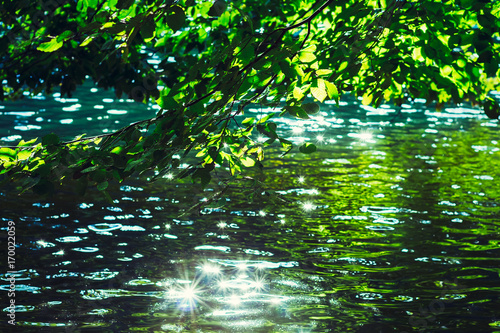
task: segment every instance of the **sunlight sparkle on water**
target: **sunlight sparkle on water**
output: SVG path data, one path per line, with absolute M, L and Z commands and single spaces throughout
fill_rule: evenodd
M 270 302 L 273 304 L 280 304 L 282 301 L 282 299 L 278 298 L 271 298 Z
M 196 283 L 193 283 L 170 291 L 170 297 L 179 299 L 179 307 L 184 309 L 193 310 L 196 306 L 200 299 L 199 293 L 202 291 L 198 288 Z
M 205 263 L 201 268 L 204 274 L 209 275 L 216 275 L 221 274 L 221 270 L 220 267 L 217 266 L 209 263 Z
M 292 133 L 295 135 L 299 135 L 303 133 L 305 132 L 303 131 L 305 131 L 303 127 L 300 127 L 296 126 L 292 128 Z
M 363 143 L 373 141 L 373 134 L 371 129 L 363 129 L 356 133 L 349 133 L 348 136 L 357 138 L 359 141 Z
M 65 253 L 65 251 L 63 250 L 58 251 L 51 254 L 55 256 L 57 255 L 60 256 L 60 255 L 64 255 Z
M 304 183 L 305 181 L 305 177 L 303 176 L 299 176 L 297 180 L 299 183 Z
M 241 298 L 239 296 L 235 295 L 231 295 L 228 300 L 227 303 L 231 304 L 231 305 L 236 307 L 240 305 L 242 302 Z
M 302 210 L 306 211 L 304 212 L 309 212 L 315 209 L 316 207 L 312 202 L 308 201 L 302 203 Z
M 266 287 L 265 280 L 264 278 L 260 276 L 261 277 L 256 277 L 251 283 L 251 287 L 256 291 L 260 291 L 258 292 L 265 290 Z

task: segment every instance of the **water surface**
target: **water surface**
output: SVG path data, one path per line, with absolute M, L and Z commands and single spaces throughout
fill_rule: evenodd
M 110 186 L 115 205 L 102 201 L 96 190 L 83 198 L 64 189 L 49 199 L 3 191 L 0 195 L 2 226 L 13 220 L 16 224 L 16 328 L 21 332 L 132 332 L 137 331 L 184 332 L 500 332 L 499 298 L 500 286 L 500 218 L 498 182 L 500 175 L 498 122 L 486 119 L 479 110 L 466 105 L 450 106 L 439 112 L 418 101 L 398 108 L 386 105 L 378 109 L 361 106 L 355 99 L 347 99 L 339 106 L 325 105 L 313 120 L 276 119 L 282 129 L 295 143 L 314 142 L 320 150 L 308 156 L 295 151 L 281 158 L 278 147 L 267 153 L 263 171 L 249 170 L 251 178 L 231 184 L 220 200 L 210 201 L 224 186 L 214 181 L 206 191 L 189 182 L 166 179 L 151 184 L 145 176 Z M 86 86 L 71 101 L 54 96 L 0 105 L 2 121 L 0 140 L 6 144 L 56 131 L 69 139 L 77 133 L 100 134 L 155 113 L 154 108 L 127 101 Z M 8 280 L 6 265 L 0 272 L 4 318 L 0 323 L 0 330 L 7 331 Z M 255 105 L 244 115 L 264 115 L 272 110 Z M 7 229 L 2 227 L 2 239 L 6 239 Z M 206 200 L 209 204 L 190 210 Z M 223 181 L 224 169 L 217 172 Z M 6 245 L 0 249 L 6 258 Z

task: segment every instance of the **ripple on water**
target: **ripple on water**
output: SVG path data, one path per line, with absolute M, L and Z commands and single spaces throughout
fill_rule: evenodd
M 146 229 L 142 227 L 138 226 L 127 225 L 123 225 L 121 228 L 122 231 L 146 231 Z
M 33 311 L 35 310 L 35 306 L 31 305 L 16 305 L 15 308 L 15 312 L 28 312 Z M 7 312 L 9 308 L 6 308 L 2 311 Z
M 77 247 L 79 248 L 74 248 L 71 250 L 78 252 L 90 253 L 99 251 L 99 248 L 95 247 Z
M 197 246 L 196 245 L 195 250 L 209 250 L 225 252 L 231 252 L 231 248 L 226 246 L 220 246 L 204 245 L 200 245 L 202 246 Z
M 104 309 L 94 309 L 88 312 L 87 313 L 87 314 L 92 315 L 102 316 L 111 314 L 115 311 L 113 311 L 110 309 L 106 309 L 102 308 Z
M 24 291 L 29 292 L 35 294 L 41 293 L 40 289 L 42 288 L 33 286 L 21 284 L 16 284 L 15 288 L 16 292 L 20 292 Z M 0 290 L 9 291 L 10 289 L 10 285 L 0 285 Z
M 139 286 L 154 285 L 155 283 L 148 279 L 135 279 L 130 281 L 126 284 L 133 286 Z
M 401 210 L 400 209 L 395 207 L 389 207 L 371 206 L 364 206 L 360 208 L 360 211 L 365 212 L 380 214 L 384 214 L 397 213 Z
M 0 280 L 9 281 L 13 277 L 17 281 L 29 280 L 32 278 L 37 277 L 40 275 L 39 274 L 36 270 L 32 269 L 22 269 L 24 270 L 19 270 L 13 273 L 0 274 Z
M 378 223 L 389 224 L 393 225 L 394 224 L 398 224 L 401 222 L 397 219 L 395 218 L 377 218 L 377 219 L 372 222 L 374 223 Z
M 65 237 L 56 238 L 56 241 L 64 243 L 66 243 L 78 242 L 84 239 L 78 236 L 63 236 Z
M 114 230 L 120 229 L 122 228 L 122 224 L 118 223 L 99 223 L 97 224 L 93 224 L 88 226 L 88 229 L 95 232 L 108 232 Z
M 120 273 L 116 271 L 103 270 L 105 271 L 90 272 L 92 273 L 90 273 L 85 275 L 84 278 L 94 280 L 100 281 L 101 280 L 106 280 L 111 279 L 115 277 Z
M 384 296 L 378 293 L 361 293 L 357 295 L 356 294 L 356 298 L 359 298 L 363 300 L 373 300 L 382 299 L 383 297 Z
M 366 228 L 371 230 L 374 231 L 390 231 L 394 230 L 394 228 L 389 226 L 383 226 L 376 225 L 372 226 L 366 226 Z

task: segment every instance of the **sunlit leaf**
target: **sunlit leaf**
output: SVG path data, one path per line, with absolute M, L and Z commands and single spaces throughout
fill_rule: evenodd
M 320 69 L 316 71 L 316 75 L 320 76 L 329 75 L 333 72 L 332 70 L 328 69 Z
M 255 165 L 255 160 L 249 157 L 245 156 L 244 157 L 240 159 L 241 163 L 246 167 L 251 167 Z
M 369 93 L 365 93 L 367 94 L 363 95 L 362 104 L 364 105 L 368 105 L 372 102 L 373 96 L 373 95 Z
M 308 52 L 300 52 L 298 57 L 301 62 L 305 63 L 309 63 L 317 59 L 314 53 Z
M 14 160 L 17 154 L 15 150 L 10 148 L 3 147 L 1 148 L 0 149 L 0 159 L 6 161 L 10 161 Z
M 51 41 L 40 44 L 37 48 L 37 50 L 44 52 L 53 52 L 57 50 L 63 46 L 63 41 L 60 41 L 60 42 L 55 38 L 51 40 Z
M 311 93 L 318 101 L 323 102 L 328 96 L 326 89 L 325 82 L 323 79 L 318 79 L 317 82 L 317 86 L 315 87 L 311 87 L 310 92 L 311 90 Z
M 304 96 L 304 94 L 300 88 L 296 87 L 293 90 L 293 97 L 297 100 L 301 100 Z
M 337 88 L 333 83 L 328 81 L 324 81 L 327 92 L 329 98 L 333 100 L 336 100 L 338 105 L 339 95 Z
M 30 150 L 21 150 L 17 155 L 17 159 L 20 160 L 24 160 L 28 159 L 31 155 L 32 154 Z

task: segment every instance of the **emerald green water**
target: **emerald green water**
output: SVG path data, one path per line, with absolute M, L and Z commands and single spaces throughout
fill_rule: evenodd
M 389 105 L 376 110 L 360 106 L 355 99 L 345 100 L 340 107 L 324 104 L 321 114 L 311 121 L 278 118 L 279 126 L 296 142 L 308 141 L 317 143 L 320 151 L 309 156 L 294 151 L 282 158 L 274 148 L 266 156 L 263 171 L 250 170 L 248 175 L 254 178 L 233 183 L 220 200 L 209 201 L 223 187 L 215 182 L 205 191 L 187 181 L 165 179 L 152 183 L 145 177 L 112 186 L 113 206 L 101 200 L 96 190 L 82 198 L 65 189 L 48 199 L 26 194 L 20 197 L 6 190 L 0 196 L 3 259 L 7 257 L 7 222 L 16 222 L 16 327 L 7 324 L 9 278 L 6 260 L 0 270 L 2 314 L 0 331 L 5 332 L 433 332 L 500 332 L 500 253 L 500 190 L 500 139 L 497 122 L 486 119 L 480 111 L 466 106 L 449 106 L 440 113 L 418 102 L 403 106 L 400 113 Z M 6 144 L 56 131 L 68 138 L 80 133 L 98 134 L 153 115 L 154 109 L 114 99 L 110 93 L 92 91 L 85 86 L 74 99 L 29 100 L 1 105 L 0 139 Z M 256 107 L 245 114 L 264 114 L 272 110 Z M 188 210 L 207 199 L 210 204 Z M 218 170 L 221 180 L 226 172 Z

